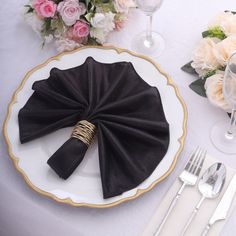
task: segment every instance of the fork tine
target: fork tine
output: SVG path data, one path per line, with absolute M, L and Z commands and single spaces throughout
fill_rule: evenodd
M 192 163 L 191 167 L 189 168 L 189 172 L 192 173 L 193 173 L 193 171 L 196 165 L 196 162 L 199 161 L 202 150 L 200 148 L 197 154 L 196 154 L 193 162 Z
M 199 146 L 197 146 L 197 147 L 191 154 L 191 156 L 184 169 L 187 170 L 189 170 L 190 166 L 191 165 L 194 158 L 198 152 L 199 150 Z
M 198 159 L 197 157 L 197 160 L 194 167 L 192 173 L 193 171 L 194 175 L 199 165 L 199 163 L 201 160 L 201 154 Z
M 199 176 L 200 173 L 204 162 L 205 160 L 206 155 L 207 151 L 205 150 L 202 156 L 202 159 L 200 164 L 196 172 L 196 176 Z
M 197 162 L 196 164 L 193 171 L 192 170 L 192 174 L 196 175 L 198 168 L 199 168 L 202 161 L 202 159 L 204 155 L 204 149 L 201 149 L 201 152 L 199 154 L 198 164 Z

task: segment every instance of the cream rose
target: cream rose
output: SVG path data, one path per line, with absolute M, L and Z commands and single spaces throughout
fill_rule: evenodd
M 86 12 L 86 8 L 84 3 L 80 3 L 79 0 L 65 0 L 61 2 L 58 5 L 57 9 L 61 16 L 64 22 L 67 26 L 71 26 L 71 25 L 75 24 L 76 21 L 80 19 L 80 16 L 84 14 Z
M 209 23 L 208 27 L 209 29 L 213 27 L 220 27 L 223 32 L 224 32 L 226 36 L 235 35 L 236 33 L 236 15 L 235 15 L 230 12 L 223 12 L 219 14 Z
M 127 14 L 129 10 L 129 8 L 134 7 L 135 7 L 135 4 L 133 0 L 114 0 L 114 4 L 115 10 L 119 13 L 123 13 Z
M 218 73 L 214 75 L 209 77 L 208 77 L 205 83 L 205 87 L 207 96 L 210 102 L 214 105 L 221 108 L 229 113 L 230 109 L 231 111 L 230 106 L 224 98 L 223 93 L 223 80 L 224 74 L 222 73 Z
M 202 77 L 208 72 L 217 69 L 220 65 L 216 58 L 215 54 L 216 42 L 217 42 L 216 39 L 208 38 L 203 38 L 200 43 L 194 52 L 192 59 L 193 61 L 191 65 L 196 71 L 199 75 L 201 77 Z
M 230 36 L 218 43 L 215 48 L 215 55 L 218 62 L 221 66 L 225 66 L 227 63 L 228 58 L 230 57 L 233 52 L 236 52 L 236 35 L 234 36 Z

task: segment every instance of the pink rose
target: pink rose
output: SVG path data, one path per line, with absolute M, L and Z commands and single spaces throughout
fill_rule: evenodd
M 79 20 L 80 16 L 84 14 L 86 12 L 86 8 L 84 3 L 80 3 L 79 0 L 65 0 L 61 2 L 58 5 L 57 9 L 61 16 L 64 22 L 67 26 L 71 26 L 71 25 L 75 24 L 76 21 Z
M 53 17 L 55 14 L 57 7 L 57 6 L 53 1 L 47 0 L 36 0 L 35 2 L 34 0 L 33 6 L 35 10 L 37 15 L 41 18 L 46 18 Z
M 77 38 L 83 38 L 88 36 L 89 34 L 89 27 L 87 23 L 81 20 L 79 21 L 77 21 L 75 25 L 73 27 L 73 32 L 72 30 L 73 38 L 79 39 Z

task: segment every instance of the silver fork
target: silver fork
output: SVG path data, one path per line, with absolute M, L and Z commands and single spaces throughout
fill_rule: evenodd
M 180 181 L 181 179 L 182 185 L 176 194 L 171 203 L 162 221 L 157 229 L 154 234 L 154 236 L 159 236 L 166 222 L 168 217 L 174 208 L 183 191 L 186 186 L 194 186 L 196 183 L 202 168 L 205 159 L 206 153 L 206 151 L 198 147 L 197 147 L 195 151 L 190 155 L 190 158 L 184 169 L 180 175 L 179 176 Z

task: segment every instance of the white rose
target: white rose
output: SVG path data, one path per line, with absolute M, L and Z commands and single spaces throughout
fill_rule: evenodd
M 236 15 L 235 15 L 230 12 L 223 12 L 219 14 L 209 23 L 208 27 L 210 28 L 215 27 L 220 27 L 227 37 L 228 36 L 236 34 Z
M 106 38 L 108 33 L 106 32 L 101 28 L 90 28 L 90 36 L 96 39 L 99 43 L 104 44 L 106 42 Z
M 216 49 L 215 52 L 216 58 L 218 62 L 221 66 L 225 66 L 227 63 L 228 58 L 230 57 L 232 53 L 236 51 L 236 35 L 234 36 L 230 36 L 220 42 L 216 45 Z
M 107 32 L 111 31 L 115 28 L 114 17 L 116 15 L 111 12 L 106 12 L 108 13 L 95 13 L 94 17 L 92 18 L 91 19 L 91 24 L 94 28 L 98 28 L 103 29 L 103 31 Z
M 105 25 L 105 15 L 102 13 L 96 13 L 92 19 L 91 17 L 91 25 L 96 28 L 103 28 Z
M 129 10 L 129 8 L 134 7 L 135 7 L 135 4 L 133 0 L 114 0 L 114 5 L 116 12 L 121 13 L 123 13 L 127 14 Z
M 80 19 L 80 16 L 84 14 L 86 12 L 86 8 L 84 3 L 80 3 L 79 0 L 65 0 L 61 2 L 60 2 L 57 7 L 57 10 L 60 14 L 64 22 L 67 26 L 71 26 L 71 25 L 75 24 L 76 21 Z
M 36 33 L 40 36 L 41 36 L 41 32 L 43 28 L 44 21 L 40 19 L 39 18 L 36 14 L 32 13 L 26 13 L 28 9 L 26 9 L 25 6 L 22 12 L 24 19 L 25 20 L 27 24 L 29 24 Z
M 82 46 L 82 45 L 78 43 L 73 40 L 71 40 L 67 38 L 63 38 L 56 40 L 55 44 L 58 52 L 70 51 L 79 47 Z
M 205 84 L 206 93 L 209 100 L 212 104 L 223 109 L 224 110 L 228 112 L 230 112 L 231 109 L 230 106 L 224 98 L 223 93 L 223 80 L 224 74 L 222 73 L 218 73 L 214 75 L 207 78 Z
M 208 72 L 217 69 L 220 65 L 216 58 L 215 53 L 216 42 L 215 40 L 217 39 L 205 38 L 203 39 L 202 39 L 200 43 L 194 52 L 192 59 L 193 61 L 191 65 L 196 71 L 199 75 L 201 77 L 202 77 Z

